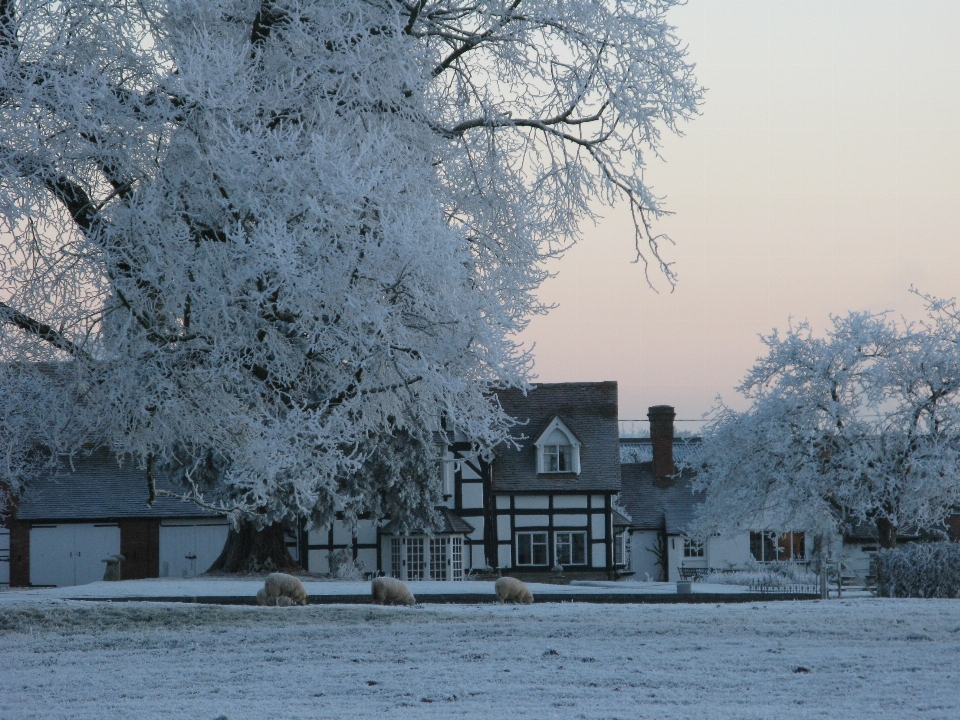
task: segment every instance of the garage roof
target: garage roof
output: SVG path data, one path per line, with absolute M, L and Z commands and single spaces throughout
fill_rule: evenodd
M 120 464 L 113 453 L 102 449 L 88 456 L 75 457 L 71 466 L 31 481 L 19 501 L 15 516 L 17 520 L 45 521 L 97 520 L 129 518 L 164 518 L 217 517 L 216 513 L 201 509 L 197 505 L 159 496 L 152 506 L 147 506 L 148 490 L 145 470 L 140 469 L 131 461 Z M 158 489 L 176 491 L 165 474 L 155 473 L 155 484 Z

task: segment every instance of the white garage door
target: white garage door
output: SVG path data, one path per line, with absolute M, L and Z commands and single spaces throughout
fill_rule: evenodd
M 229 529 L 229 524 L 223 521 L 188 523 L 180 521 L 161 523 L 159 541 L 160 577 L 192 577 L 206 572 L 223 550 Z
M 59 525 L 33 525 L 30 531 L 30 581 L 32 585 L 72 586 L 102 580 L 105 568 L 103 559 L 120 552 L 120 530 L 118 524 L 63 524 Z

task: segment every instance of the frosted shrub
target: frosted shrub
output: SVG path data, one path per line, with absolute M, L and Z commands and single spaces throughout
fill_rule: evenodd
M 881 551 L 877 557 L 877 593 L 882 597 L 951 598 L 960 596 L 960 544 L 940 542 L 936 543 L 913 544 Z
M 351 550 L 345 548 L 329 554 L 330 575 L 334 578 L 340 580 L 345 580 L 358 581 L 363 579 L 363 565 L 353 558 Z
M 739 585 L 758 585 L 777 586 L 801 584 L 814 584 L 818 582 L 817 576 L 807 566 L 790 563 L 773 563 L 766 565 L 753 563 L 742 568 L 724 572 L 716 571 L 710 573 L 703 581 L 709 583 Z

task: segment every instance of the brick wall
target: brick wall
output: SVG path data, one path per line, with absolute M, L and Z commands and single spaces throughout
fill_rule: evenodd
M 121 580 L 131 579 L 154 578 L 159 577 L 159 520 L 150 520 L 135 519 L 119 521 L 121 540 L 121 554 L 126 558 L 121 567 Z
M 30 587 L 30 530 L 29 523 L 16 521 L 11 518 L 7 524 L 10 530 L 10 587 Z
M 946 523 L 947 526 L 949 539 L 953 542 L 960 542 L 960 513 L 947 518 Z

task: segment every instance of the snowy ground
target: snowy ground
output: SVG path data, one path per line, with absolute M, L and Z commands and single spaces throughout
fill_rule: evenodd
M 706 605 L 651 605 L 541 604 L 517 607 L 436 605 L 411 609 L 336 605 L 285 608 L 65 601 L 9 592 L 0 606 L 0 718 L 275 718 L 688 718 L 692 719 L 847 718 L 960 718 L 960 601 L 867 599 Z
M 205 597 L 242 597 L 253 598 L 263 585 L 263 578 L 202 577 L 193 579 L 149 579 L 118 582 L 97 582 L 76 586 L 35 589 L 20 589 L 0 593 L 0 605 L 6 602 L 34 601 L 46 599 L 71 599 L 138 598 L 145 599 Z M 535 596 L 544 592 L 556 595 L 659 594 L 676 594 L 676 583 L 637 582 L 576 581 L 570 585 L 528 584 Z M 406 583 L 415 596 L 467 593 L 488 596 L 491 602 L 495 600 L 494 581 L 467 581 L 461 582 L 419 581 Z M 370 581 L 326 581 L 303 579 L 309 595 L 346 596 L 370 596 Z M 747 593 L 748 587 L 718 584 L 694 583 L 692 587 L 694 593 L 731 594 Z

